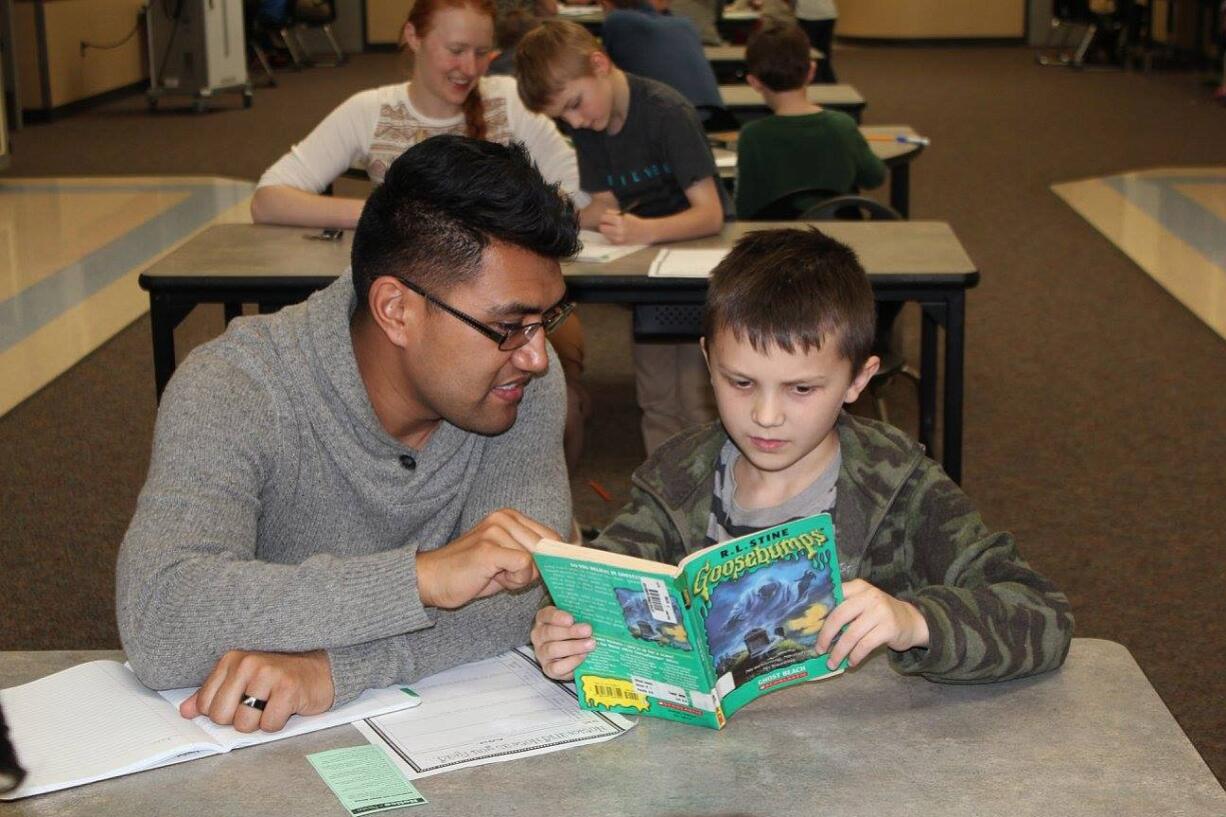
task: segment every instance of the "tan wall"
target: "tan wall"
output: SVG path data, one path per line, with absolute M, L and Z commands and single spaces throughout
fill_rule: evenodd
M 1024 36 L 1025 0 L 838 0 L 839 18 L 836 27 L 836 35 L 855 37 L 901 39 L 947 38 L 1019 38 Z
M 401 30 L 412 4 L 412 0 L 366 0 L 366 43 L 371 44 L 396 44 L 399 40 Z
M 18 0 L 14 8 L 14 29 L 23 107 L 44 109 L 54 108 L 141 81 L 148 78 L 144 27 L 120 47 L 107 50 L 89 48 L 82 54 L 81 43 L 109 44 L 118 41 L 130 32 L 137 21 L 137 13 L 143 4 L 142 0 L 48 0 L 38 3 L 27 0 Z M 51 98 L 44 98 L 37 32 L 35 21 L 39 5 L 45 20 L 45 49 Z

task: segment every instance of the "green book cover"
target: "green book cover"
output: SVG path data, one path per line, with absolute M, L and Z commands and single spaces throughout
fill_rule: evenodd
M 826 654 L 816 653 L 816 638 L 827 613 L 843 599 L 833 526 L 828 513 L 782 524 L 692 553 L 677 566 L 546 540 L 538 544 L 534 557 L 556 606 L 591 625 L 597 647 L 576 670 L 575 681 L 581 706 L 588 709 L 648 715 L 719 729 L 736 710 L 765 693 L 842 672 L 826 668 Z

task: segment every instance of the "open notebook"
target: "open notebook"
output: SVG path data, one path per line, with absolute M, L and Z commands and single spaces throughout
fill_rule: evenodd
M 0 690 L 0 701 L 10 728 L 10 737 L 28 774 L 23 784 L 0 799 L 17 799 L 282 739 L 418 705 L 421 700 L 405 686 L 367 691 L 351 703 L 319 715 L 292 717 L 280 732 L 243 734 L 227 726 L 217 726 L 201 716 L 189 722 L 178 714 L 178 704 L 195 689 L 170 690 L 159 693 L 144 687 L 127 666 L 114 661 L 95 661 L 76 666 L 20 686 Z

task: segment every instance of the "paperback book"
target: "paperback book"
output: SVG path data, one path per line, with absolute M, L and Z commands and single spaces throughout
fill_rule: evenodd
M 544 539 L 537 545 L 534 556 L 555 605 L 591 625 L 597 647 L 574 672 L 581 706 L 586 709 L 648 715 L 719 729 L 733 713 L 765 693 L 843 672 L 846 663 L 833 670 L 827 667 L 828 653 L 819 653 L 815 642 L 827 615 L 843 598 L 833 525 L 828 513 L 786 523 L 697 551 L 675 566 Z

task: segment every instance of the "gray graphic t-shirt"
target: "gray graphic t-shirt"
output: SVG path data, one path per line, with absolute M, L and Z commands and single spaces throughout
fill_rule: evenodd
M 714 178 L 726 216 L 732 212 L 731 201 L 717 174 L 713 156 L 695 109 L 675 89 L 654 80 L 627 74 L 630 91 L 630 99 L 626 122 L 617 134 L 581 129 L 569 129 L 577 152 L 581 188 L 588 193 L 608 191 L 613 193 L 621 207 L 644 219 L 669 216 L 690 208 L 685 189 L 706 178 Z
M 735 499 L 736 492 L 735 463 L 743 455 L 730 440 L 723 445 L 716 468 L 711 512 L 704 546 L 746 535 L 770 527 L 825 512 L 832 512 L 835 504 L 837 480 L 841 463 L 841 452 L 837 453 L 832 461 L 818 478 L 800 493 L 781 504 L 772 507 L 747 509 L 739 506 Z

